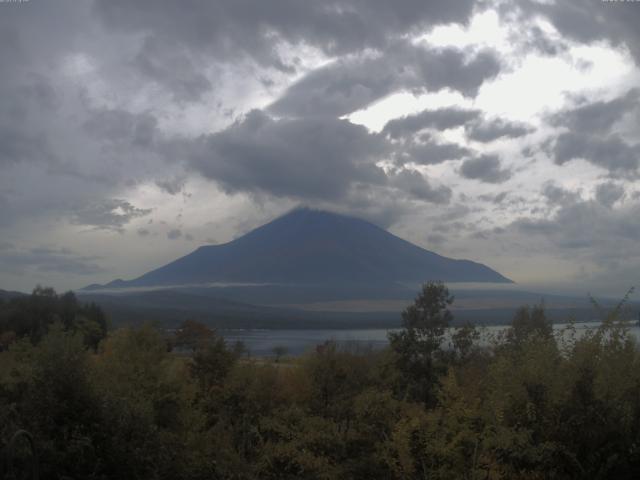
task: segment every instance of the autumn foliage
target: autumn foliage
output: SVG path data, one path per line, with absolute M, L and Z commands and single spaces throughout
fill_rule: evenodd
M 36 439 L 42 478 L 143 479 L 547 479 L 637 478 L 640 473 L 640 351 L 619 308 L 604 318 L 600 328 L 581 335 L 573 326 L 560 333 L 553 331 L 541 307 L 522 308 L 504 333 L 490 338 L 470 325 L 451 330 L 449 306 L 453 300 L 443 284 L 428 284 L 403 315 L 403 329 L 390 338 L 390 347 L 381 351 L 341 346 L 330 341 L 301 357 L 275 361 L 247 357 L 205 326 L 189 322 L 171 338 L 150 326 L 111 331 L 94 350 L 83 329 L 55 318 L 43 331 L 23 330 L 0 355 L 0 448 L 6 446 L 15 432 L 24 428 Z

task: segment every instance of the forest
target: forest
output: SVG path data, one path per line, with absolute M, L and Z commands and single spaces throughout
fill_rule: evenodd
M 87 479 L 564 479 L 640 478 L 640 349 L 630 332 L 623 299 L 614 310 L 601 311 L 601 326 L 580 335 L 573 325 L 555 332 L 541 304 L 521 307 L 503 332 L 486 339 L 472 324 L 450 329 L 452 297 L 443 283 L 425 283 L 414 302 L 402 312 L 402 329 L 389 335 L 389 347 L 381 351 L 327 341 L 300 357 L 257 358 L 248 356 L 241 345 L 227 345 L 222 337 L 204 324 L 187 320 L 172 333 L 149 325 L 111 329 L 99 306 L 81 304 L 72 293 L 59 295 L 51 289 L 37 288 L 32 295 L 1 301 L 0 315 L 0 478 Z

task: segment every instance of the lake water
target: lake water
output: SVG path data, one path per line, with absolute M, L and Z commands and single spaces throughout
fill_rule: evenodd
M 229 345 L 239 341 L 243 342 L 251 356 L 272 356 L 274 347 L 284 347 L 289 355 L 298 355 L 315 348 L 315 346 L 323 343 L 328 340 L 333 340 L 340 344 L 351 344 L 365 348 L 382 349 L 388 344 L 387 333 L 395 329 L 335 329 L 313 330 L 288 329 L 276 330 L 246 329 L 248 330 L 224 330 L 220 331 Z M 484 343 L 491 336 L 503 331 L 508 326 L 485 326 L 479 327 Z M 600 325 L 599 322 L 574 323 L 577 334 L 581 334 Z M 630 333 L 638 339 L 640 338 L 640 328 L 635 324 L 630 329 Z M 561 332 L 568 324 L 554 324 L 554 329 Z

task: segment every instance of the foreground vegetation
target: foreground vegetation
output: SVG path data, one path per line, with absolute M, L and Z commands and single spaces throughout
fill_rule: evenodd
M 450 339 L 444 333 L 452 318 L 448 308 L 453 300 L 444 285 L 430 282 L 403 314 L 403 329 L 390 337 L 390 347 L 382 351 L 357 350 L 327 342 L 308 354 L 284 363 L 247 359 L 239 346 L 231 347 L 204 325 L 189 321 L 171 338 L 150 326 L 120 329 L 107 334 L 105 319 L 98 307 L 79 305 L 71 293 L 60 296 L 48 289 L 37 289 L 32 296 L 0 304 L 0 440 L 2 449 L 20 429 L 31 433 L 37 446 L 41 478 L 107 479 L 391 479 L 420 478 L 447 479 L 640 478 L 640 350 L 628 332 L 621 305 L 606 315 L 600 328 L 580 337 L 571 328 L 556 336 L 541 307 L 524 307 L 517 312 L 509 329 L 481 346 L 478 332 L 470 325 L 458 328 Z

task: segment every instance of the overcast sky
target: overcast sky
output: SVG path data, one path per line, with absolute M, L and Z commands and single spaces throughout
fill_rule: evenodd
M 483 262 L 527 288 L 622 295 L 630 285 L 640 286 L 640 3 L 591 0 L 477 2 L 442 0 L 268 0 L 102 0 L 86 1 L 2 0 L 0 10 L 0 288 L 29 291 L 38 283 L 62 290 L 120 278 L 130 279 L 204 245 L 229 241 L 301 204 L 361 216 L 416 244 L 444 255 Z

